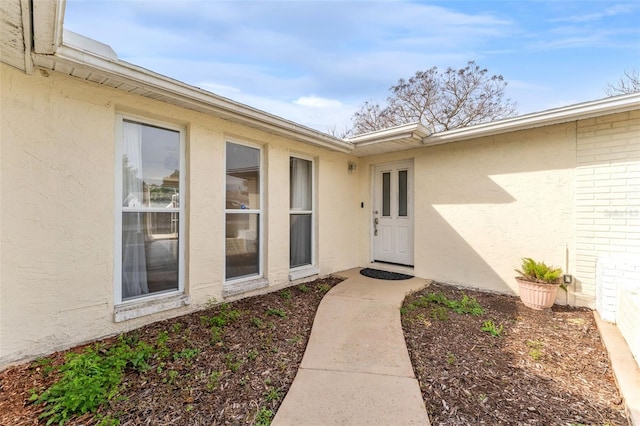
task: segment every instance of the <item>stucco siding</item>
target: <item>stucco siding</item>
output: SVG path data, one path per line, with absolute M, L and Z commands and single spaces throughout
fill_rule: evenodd
M 211 299 L 222 300 L 225 265 L 225 142 L 229 139 L 262 147 L 264 183 L 264 275 L 270 285 L 259 291 L 268 291 L 289 285 L 289 154 L 296 153 L 314 159 L 317 171 L 318 225 L 317 258 L 321 276 L 332 273 L 357 263 L 357 242 L 349 233 L 353 226 L 348 203 L 357 191 L 357 180 L 347 174 L 347 164 L 355 158 L 259 131 L 242 125 L 82 81 L 55 73 L 45 76 L 37 72 L 29 76 L 2 64 L 0 70 L 1 122 L 0 147 L 2 203 L 0 207 L 0 365 L 60 349 L 196 309 Z M 116 117 L 117 113 L 178 125 L 186 131 L 186 234 L 182 239 L 185 244 L 185 292 L 192 302 L 188 306 L 118 323 L 114 322 L 115 184 Z
M 575 157 L 575 122 L 453 144 L 430 147 L 395 154 L 393 158 L 413 158 L 415 179 L 415 275 L 431 279 L 506 293 L 517 293 L 514 268 L 519 266 L 520 257 L 532 257 L 564 268 L 574 268 L 573 196 Z M 388 155 L 366 159 L 372 164 L 389 160 Z M 559 302 L 566 303 L 568 295 L 559 291 Z

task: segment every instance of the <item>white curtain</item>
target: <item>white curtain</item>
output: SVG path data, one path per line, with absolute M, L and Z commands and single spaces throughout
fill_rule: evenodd
M 139 212 L 122 212 L 122 219 L 122 298 L 125 299 L 149 293 L 147 278 L 147 270 L 145 248 L 144 222 L 143 217 L 145 213 Z M 140 125 L 124 121 L 123 126 L 123 207 L 144 208 L 142 154 L 142 129 Z
M 306 213 L 296 214 L 291 213 L 290 222 L 290 266 L 293 267 L 311 264 L 312 225 L 311 220 L 312 200 L 312 174 L 311 161 L 295 158 L 291 158 L 290 163 L 290 204 L 292 212 L 300 211 Z

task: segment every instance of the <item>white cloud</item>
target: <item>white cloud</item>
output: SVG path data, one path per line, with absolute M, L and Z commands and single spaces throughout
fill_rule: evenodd
M 306 107 L 321 108 L 342 108 L 342 103 L 337 100 L 328 99 L 315 96 L 303 96 L 292 102 L 295 104 Z

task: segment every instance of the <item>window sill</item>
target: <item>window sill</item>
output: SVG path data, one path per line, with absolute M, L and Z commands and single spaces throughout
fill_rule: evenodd
M 182 294 L 164 297 L 160 297 L 150 300 L 148 299 L 138 300 L 115 306 L 114 311 L 114 322 L 118 323 L 137 318 L 154 314 L 160 312 L 178 308 L 189 305 L 191 301 L 189 296 Z
M 305 267 L 303 268 L 289 271 L 289 280 L 294 281 L 300 279 L 309 277 L 314 275 L 318 275 L 320 271 L 318 267 Z
M 269 285 L 269 281 L 264 278 L 257 278 L 244 281 L 237 281 L 227 282 L 223 284 L 223 297 L 225 298 L 266 287 Z

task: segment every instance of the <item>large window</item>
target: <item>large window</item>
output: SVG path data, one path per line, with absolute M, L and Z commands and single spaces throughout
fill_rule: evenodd
M 290 157 L 290 268 L 292 269 L 313 265 L 313 165 L 312 161 L 300 158 Z
M 121 182 L 118 197 L 119 214 L 118 219 L 118 255 L 120 272 L 116 277 L 116 302 L 118 303 L 154 294 L 182 291 L 182 244 L 181 240 L 183 220 L 183 160 L 184 144 L 182 131 L 130 120 L 120 117 L 118 122 L 119 126 L 118 166 Z
M 262 196 L 260 162 L 260 149 L 234 143 L 227 141 L 226 149 L 226 280 L 230 280 L 261 275 L 261 200 Z

